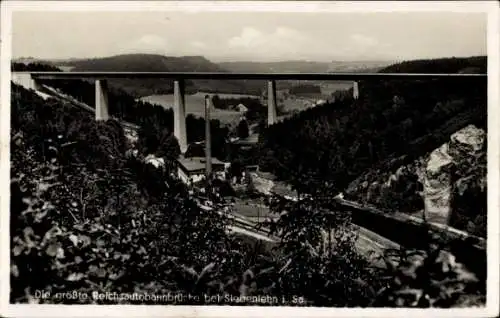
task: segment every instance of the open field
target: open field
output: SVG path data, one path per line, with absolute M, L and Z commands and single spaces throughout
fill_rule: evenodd
M 346 90 L 352 88 L 353 84 L 353 82 L 343 82 L 337 81 L 339 82 L 321 82 L 320 86 L 322 94 L 325 95 L 329 96 L 335 92 L 335 91 L 342 90 Z
M 283 101 L 278 104 L 283 105 L 283 109 L 287 112 L 292 112 L 301 111 L 306 109 L 315 105 L 316 101 L 320 100 L 326 100 L 330 99 L 333 93 L 337 91 L 343 90 L 347 90 L 353 87 L 352 82 L 328 82 L 310 81 L 306 82 L 315 85 L 319 85 L 321 89 L 321 94 L 304 94 L 296 95 L 288 94 L 288 97 L 283 99 Z M 284 94 L 288 92 L 288 88 L 278 92 L 278 96 L 284 96 Z M 301 81 L 302 83 L 307 81 Z
M 205 102 L 204 100 L 206 93 L 198 92 L 199 93 L 185 96 L 186 108 L 186 114 L 192 114 L 198 117 L 205 117 L 204 108 Z M 210 114 L 212 119 L 216 119 L 225 124 L 233 124 L 238 121 L 242 114 L 236 111 L 214 109 Z M 174 101 L 174 94 L 165 94 L 163 95 L 154 95 L 143 97 L 140 100 L 160 105 L 168 109 L 173 107 Z M 223 98 L 252 97 L 256 97 L 251 95 L 229 94 L 216 94 Z

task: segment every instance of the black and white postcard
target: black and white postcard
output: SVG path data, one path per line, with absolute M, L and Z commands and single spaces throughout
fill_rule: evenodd
M 499 188 L 499 7 L 496 1 L 425 2 L 377 1 L 2 1 L 1 6 L 1 277 L 1 315 L 7 317 L 272 317 L 393 316 L 498 317 Z

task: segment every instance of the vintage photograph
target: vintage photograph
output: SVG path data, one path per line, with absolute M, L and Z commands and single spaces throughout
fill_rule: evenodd
M 488 107 L 488 10 L 390 10 L 391 3 L 378 2 L 388 10 L 324 10 L 305 2 L 288 2 L 288 10 L 260 2 L 241 8 L 236 2 L 200 2 L 188 4 L 166 1 L 125 10 L 113 10 L 113 5 L 75 6 L 23 10 L 8 0 L 1 7 L 10 13 L 1 45 L 9 45 L 8 61 L 2 55 L 2 73 L 6 73 L 10 96 L 2 96 L 2 145 L 2 168 L 7 178 L 2 189 L 2 235 L 8 235 L 2 259 L 8 269 L 3 296 L 10 305 L 100 305 L 211 306 L 319 308 L 486 308 L 488 292 L 499 293 L 487 288 L 487 240 L 489 231 L 487 170 L 489 142 Z

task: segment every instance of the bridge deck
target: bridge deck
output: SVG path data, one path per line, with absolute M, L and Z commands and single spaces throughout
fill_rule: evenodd
M 351 80 L 349 81 L 376 79 L 434 79 L 441 78 L 467 80 L 476 79 L 486 79 L 488 74 L 455 74 L 407 73 L 308 73 L 253 73 L 197 72 L 16 72 L 19 73 L 29 73 L 34 77 L 40 79 L 81 79 L 85 78 L 90 79 L 129 78 L 159 78 L 184 79 L 241 80 L 345 80 Z

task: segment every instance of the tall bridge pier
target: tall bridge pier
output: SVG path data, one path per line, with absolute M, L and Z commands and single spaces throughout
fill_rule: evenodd
M 277 105 L 276 100 L 276 84 L 274 80 L 269 80 L 268 83 L 268 95 L 267 93 L 268 101 L 267 105 L 268 109 L 268 125 L 273 125 L 276 121 L 277 117 L 276 106 Z
M 96 80 L 95 83 L 95 118 L 97 121 L 102 120 L 108 120 L 109 118 L 108 105 L 109 107 L 108 90 L 108 85 L 106 80 Z
M 359 82 L 355 81 L 353 83 L 353 97 L 356 101 L 359 97 L 359 88 L 358 83 Z
M 177 139 L 180 147 L 181 153 L 185 153 L 187 149 L 187 136 L 186 125 L 185 102 L 185 84 L 183 79 L 179 80 L 174 80 L 174 85 L 174 135 Z

